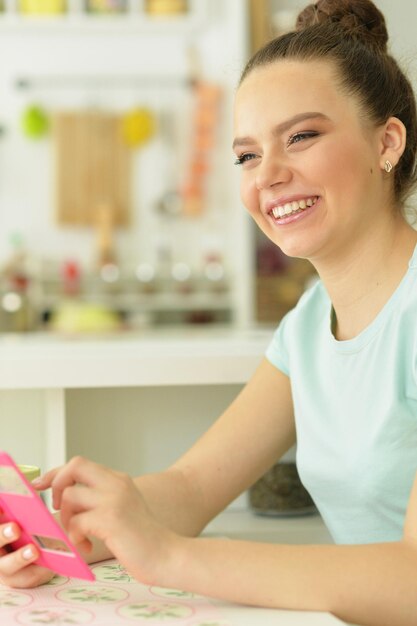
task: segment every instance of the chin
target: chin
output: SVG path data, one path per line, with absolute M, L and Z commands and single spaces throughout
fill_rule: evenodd
M 314 251 L 312 249 L 311 244 L 296 242 L 285 242 L 280 239 L 279 241 L 275 238 L 271 238 L 271 241 L 287 256 L 291 258 L 297 258 L 308 259 L 310 255 L 314 255 Z

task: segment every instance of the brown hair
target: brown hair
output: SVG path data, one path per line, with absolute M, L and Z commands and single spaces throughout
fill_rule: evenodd
M 394 172 L 394 197 L 402 206 L 417 181 L 415 164 L 417 149 L 417 116 L 415 98 L 411 84 L 394 59 L 387 51 L 388 34 L 383 13 L 369 0 L 320 0 L 315 4 L 308 5 L 298 16 L 295 30 L 272 40 L 254 54 L 247 64 L 241 76 L 241 82 L 256 68 L 269 64 L 281 59 L 302 60 L 330 60 L 336 64 L 341 86 L 348 93 L 356 96 L 363 110 L 376 126 L 384 124 L 392 115 L 402 121 L 407 131 L 406 148 Z

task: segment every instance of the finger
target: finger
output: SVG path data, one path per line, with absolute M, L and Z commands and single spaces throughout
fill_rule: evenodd
M 95 490 L 80 484 L 76 484 L 68 487 L 63 492 L 61 500 L 60 517 L 63 527 L 67 529 L 71 518 L 75 515 L 83 511 L 88 510 L 96 506 L 97 494 Z
M 65 489 L 75 484 L 80 483 L 92 487 L 102 484 L 108 484 L 111 479 L 112 471 L 87 459 L 78 456 L 73 458 L 64 466 L 60 469 L 52 481 L 53 495 L 53 505 L 55 509 L 61 509 L 61 504 L 62 494 Z
M 16 523 L 11 522 L 4 524 L 0 525 L 0 548 L 6 546 L 20 537 L 20 530 Z
M 77 548 L 78 551 L 85 553 L 91 553 L 91 552 L 93 548 L 93 544 L 91 540 L 87 538 L 85 538 L 77 541 L 76 542 L 72 541 L 73 545 Z
M 61 467 L 59 467 L 51 470 L 42 475 L 43 476 L 38 477 L 31 482 L 31 484 L 35 489 L 39 490 L 43 490 L 51 487 L 53 481 L 58 472 L 60 471 Z
M 0 582 L 5 585 L 15 588 L 26 588 L 36 587 L 49 581 L 55 574 L 49 569 L 33 564 L 26 564 L 15 573 L 10 575 L 2 575 L 0 570 Z
M 97 496 L 96 492 L 90 488 L 80 484 L 66 488 L 63 494 L 60 514 L 61 522 L 65 529 L 68 529 L 74 516 L 79 514 L 88 509 L 94 508 L 96 504 Z M 87 553 L 91 552 L 93 546 L 91 541 L 87 538 L 75 536 L 76 537 L 70 538 L 71 542 L 80 550 Z
M 79 549 L 85 551 L 90 552 L 92 548 L 92 543 L 88 536 L 89 535 L 95 536 L 100 539 L 102 539 L 101 535 L 95 527 L 94 520 L 95 518 L 93 513 L 89 512 L 82 512 L 71 518 L 69 523 L 68 534 L 71 542 Z
M 39 557 L 39 553 L 35 545 L 29 544 L 13 552 L 5 554 L 0 560 L 0 576 L 3 578 L 13 576 L 24 567 L 33 562 Z

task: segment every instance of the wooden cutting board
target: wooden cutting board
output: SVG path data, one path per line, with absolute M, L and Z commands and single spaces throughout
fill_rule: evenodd
M 131 200 L 131 156 L 130 149 L 123 141 L 120 129 L 121 121 L 120 117 L 109 113 L 88 111 L 90 112 L 61 112 L 54 115 L 53 122 L 54 154 L 55 158 L 56 204 L 57 222 L 63 225 L 96 225 L 97 213 L 103 205 L 110 207 L 112 212 L 112 221 L 114 225 L 128 225 Z

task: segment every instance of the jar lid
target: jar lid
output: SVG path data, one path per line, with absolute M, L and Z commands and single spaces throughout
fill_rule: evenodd
M 41 473 L 39 467 L 30 465 L 18 465 L 18 468 L 29 482 L 33 481 L 35 478 L 39 477 Z

